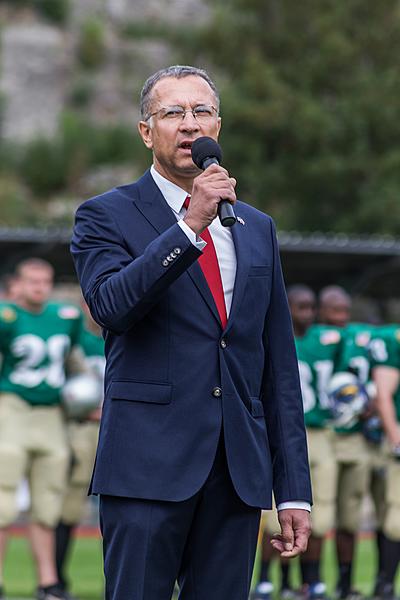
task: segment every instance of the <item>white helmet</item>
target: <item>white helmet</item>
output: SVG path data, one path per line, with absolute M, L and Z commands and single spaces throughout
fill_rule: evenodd
M 332 425 L 339 427 L 350 428 L 357 422 L 360 416 L 365 410 L 369 402 L 368 394 L 365 387 L 352 372 L 340 372 L 333 375 L 328 385 L 327 393 L 330 401 L 330 410 L 332 417 Z
M 98 378 L 91 374 L 84 374 L 74 375 L 67 380 L 62 390 L 62 402 L 68 417 L 77 419 L 86 417 L 93 410 L 101 406 L 103 398 L 103 384 Z

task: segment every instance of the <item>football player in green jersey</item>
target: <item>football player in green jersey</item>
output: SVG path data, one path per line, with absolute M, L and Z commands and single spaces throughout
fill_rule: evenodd
M 340 599 L 361 597 L 360 593 L 352 588 L 351 584 L 355 539 L 360 526 L 362 501 L 368 489 L 369 477 L 369 450 L 367 442 L 361 431 L 360 423 L 348 429 L 344 428 L 335 428 L 334 447 L 338 470 L 337 488 L 336 535 L 336 543 L 338 556 L 339 578 L 337 588 L 337 594 Z M 321 322 L 343 328 L 342 333 L 343 339 L 339 356 L 335 366 L 335 372 L 348 371 L 354 373 L 363 385 L 367 382 L 369 370 L 369 344 L 371 337 L 372 326 L 349 324 L 351 308 L 351 299 L 345 290 L 338 286 L 329 286 L 321 291 L 319 299 L 319 317 Z
M 2 355 L 2 363 L 0 375 L 0 571 L 3 564 L 6 545 L 7 529 L 17 517 L 16 491 L 21 479 L 28 477 L 31 501 L 29 532 L 32 549 L 37 567 L 38 586 L 37 600 L 55 600 L 68 598 L 58 587 L 54 556 L 54 528 L 59 519 L 66 480 L 69 457 L 65 426 L 60 405 L 60 391 L 64 383 L 66 360 L 78 339 L 81 323 L 81 314 L 78 308 L 73 306 L 48 302 L 53 287 L 53 269 L 50 264 L 40 259 L 29 259 L 19 264 L 16 270 L 18 281 L 18 303 L 4 303 L 0 308 L 0 351 Z
M 97 446 L 103 386 L 105 364 L 104 345 L 101 329 L 91 316 L 87 305 L 82 299 L 82 308 L 85 315 L 85 323 L 80 335 L 79 343 L 84 355 L 88 370 L 100 383 L 99 405 L 95 408 L 91 407 L 86 409 L 84 402 L 93 401 L 89 396 L 92 390 L 87 388 L 88 397 L 83 399 L 81 410 L 77 411 L 75 416 L 70 418 L 68 425 L 68 432 L 72 453 L 72 467 L 69 478 L 68 487 L 63 504 L 61 518 L 56 530 L 56 561 L 59 584 L 65 590 L 69 588 L 65 571 L 67 558 L 73 531 L 82 519 L 87 499 L 87 492 L 93 467 Z M 83 389 L 79 394 L 84 394 Z
M 335 521 L 335 506 L 337 469 L 333 446 L 333 434 L 327 424 L 329 418 L 327 386 L 334 370 L 342 339 L 341 331 L 338 327 L 315 324 L 306 329 L 295 326 L 296 341 L 309 453 L 309 457 L 314 499 L 312 525 L 312 532 L 307 550 L 301 557 L 301 569 L 303 581 L 303 597 L 310 599 L 324 598 L 326 594 L 326 586 L 321 580 L 320 565 L 323 543 L 326 534 L 333 528 Z M 302 295 L 296 294 L 290 301 L 294 324 L 298 319 L 302 306 Z
M 332 444 L 333 434 L 326 425 L 329 415 L 327 404 L 326 388 L 334 369 L 334 365 L 341 339 L 341 334 L 339 328 L 314 325 L 316 299 L 313 291 L 305 285 L 293 285 L 287 291 L 293 323 L 298 360 L 308 442 L 310 467 L 313 489 L 313 527 L 307 551 L 301 556 L 301 568 L 303 581 L 302 596 L 308 599 L 320 599 L 325 597 L 326 587 L 321 580 L 320 563 L 323 542 L 325 535 L 335 524 L 336 464 Z M 269 598 L 273 587 L 268 580 L 268 569 L 271 558 L 271 552 L 269 548 L 268 537 L 279 529 L 275 519 L 268 512 L 265 521 L 266 534 L 263 538 L 262 560 L 260 582 L 256 589 L 255 599 Z M 290 588 L 288 580 L 287 565 L 281 563 L 282 573 L 282 586 L 281 597 L 290 598 Z
M 280 595 L 281 599 L 288 600 L 294 597 L 295 593 L 291 588 L 289 580 L 289 561 L 281 558 L 275 552 L 270 543 L 271 537 L 280 529 L 275 510 L 263 511 L 262 527 L 263 531 L 261 549 L 261 565 L 259 581 L 251 600 L 268 600 L 272 597 L 273 586 L 269 576 L 270 565 L 273 558 L 278 558 L 281 569 L 281 590 Z M 309 287 L 300 284 L 289 287 L 287 291 L 289 306 L 291 313 L 296 345 L 307 333 L 315 318 L 316 299 L 314 293 Z M 302 378 L 302 369 L 299 362 L 300 378 L 304 403 L 304 390 L 308 391 L 307 387 L 309 380 L 306 375 L 306 382 Z M 312 543 L 312 535 L 309 539 L 309 544 Z M 312 473 L 312 461 L 310 461 L 310 467 Z M 315 509 L 315 495 L 314 501 L 313 514 Z
M 372 371 L 377 390 L 377 405 L 385 432 L 386 440 L 385 454 L 386 472 L 384 492 L 380 579 L 377 583 L 374 593 L 374 597 L 386 600 L 394 598 L 394 583 L 397 570 L 400 560 L 400 325 L 393 325 L 380 329 L 378 341 L 374 339 Z

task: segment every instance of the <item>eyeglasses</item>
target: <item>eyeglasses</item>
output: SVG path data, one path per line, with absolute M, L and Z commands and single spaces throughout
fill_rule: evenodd
M 187 113 L 192 113 L 195 120 L 201 123 L 205 123 L 214 118 L 214 116 L 218 115 L 218 111 L 214 106 L 208 105 L 200 105 L 193 108 L 185 109 L 181 106 L 162 107 L 162 108 L 147 116 L 146 121 L 155 115 L 159 115 L 160 119 L 165 121 L 178 122 L 183 121 Z

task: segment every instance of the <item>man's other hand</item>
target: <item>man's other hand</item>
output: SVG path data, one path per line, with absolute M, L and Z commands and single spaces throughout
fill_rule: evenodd
M 278 512 L 278 518 L 281 528 L 281 533 L 273 535 L 271 543 L 275 550 L 279 552 L 282 557 L 289 558 L 296 556 L 306 551 L 309 537 L 311 532 L 311 521 L 310 514 L 307 510 L 299 509 L 284 509 Z

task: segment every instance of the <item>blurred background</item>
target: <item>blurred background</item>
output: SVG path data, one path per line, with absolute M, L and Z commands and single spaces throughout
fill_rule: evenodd
M 225 165 L 238 181 L 239 197 L 272 215 L 277 224 L 286 283 L 306 283 L 316 291 L 329 284 L 341 284 L 352 294 L 355 318 L 375 323 L 400 320 L 400 74 L 400 2 L 396 0 L 302 0 L 73 0 L 0 0 L 0 278 L 5 278 L 19 260 L 34 255 L 50 260 L 56 269 L 57 293 L 61 296 L 79 297 L 68 248 L 74 211 L 83 200 L 116 185 L 136 179 L 150 163 L 150 156 L 137 135 L 139 93 L 146 77 L 169 64 L 192 64 L 207 69 L 221 90 L 223 127 L 221 137 Z M 9 577 L 22 566 L 20 550 L 11 551 L 7 565 Z M 97 548 L 94 591 L 82 597 L 97 598 L 102 587 L 98 574 L 100 556 Z M 82 568 L 83 561 L 75 557 L 75 568 Z M 11 584 L 11 592 L 25 591 Z
M 139 93 L 144 79 L 155 70 L 173 63 L 193 64 L 207 68 L 220 87 L 222 101 L 224 163 L 238 180 L 239 197 L 270 213 L 277 222 L 287 282 L 299 280 L 318 288 L 333 281 L 345 285 L 360 301 L 361 317 L 395 319 L 400 311 L 397 306 L 400 214 L 400 84 L 398 61 L 400 42 L 400 9 L 398 0 L 373 1 L 259 0 L 0 0 L 0 228 L 1 274 L 5 274 L 22 255 L 34 253 L 53 256 L 59 281 L 72 281 L 74 276 L 68 250 L 69 235 L 75 207 L 84 199 L 115 184 L 131 181 L 149 164 L 150 157 L 136 134 Z

